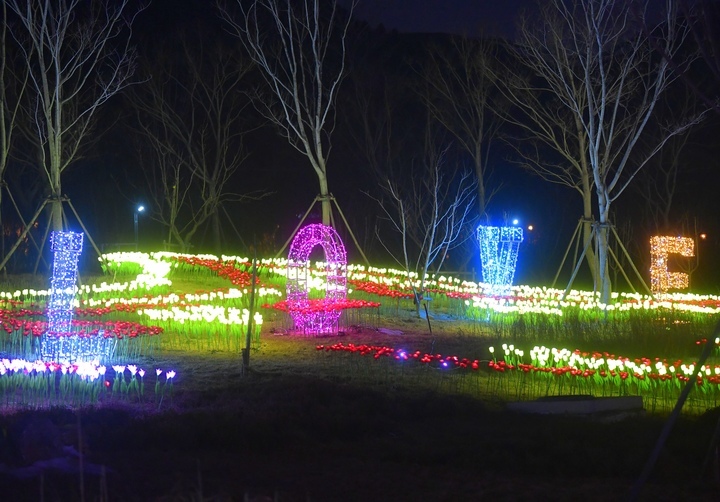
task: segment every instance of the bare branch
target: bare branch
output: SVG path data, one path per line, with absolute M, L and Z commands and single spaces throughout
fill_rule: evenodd
M 474 176 L 468 172 L 459 173 L 445 162 L 446 148 L 440 152 L 428 147 L 429 152 L 421 165 L 411 171 L 410 176 L 404 179 L 388 179 L 381 185 L 388 199 L 377 198 L 393 233 L 400 237 L 401 253 L 391 252 L 392 257 L 408 272 L 409 277 L 417 277 L 409 284 L 415 293 L 418 316 L 421 301 L 431 269 L 439 270 L 449 251 L 462 243 L 463 237 L 472 234 L 466 230 L 474 221 L 476 190 Z M 390 252 L 389 247 L 378 233 L 381 244 Z
M 531 134 L 570 161 L 567 166 L 573 166 L 572 155 L 558 138 L 574 137 L 572 144 L 581 176 L 591 175 L 591 183 L 581 185 L 586 211 L 593 195 L 599 221 L 597 276 L 601 281 L 602 301 L 609 302 L 610 284 L 608 269 L 608 231 L 612 204 L 633 181 L 638 173 L 671 137 L 683 133 L 703 119 L 704 112 L 688 117 L 682 117 L 665 128 L 663 134 L 648 138 L 646 133 L 651 123 L 656 120 L 657 105 L 670 84 L 678 78 L 678 72 L 654 51 L 645 31 L 647 3 L 633 2 L 629 7 L 610 0 L 581 0 L 570 3 L 559 0 L 549 0 L 542 10 L 540 23 L 522 25 L 520 44 L 513 50 L 517 57 L 543 84 L 534 88 L 548 94 L 562 109 L 563 124 L 552 120 L 547 113 L 538 111 L 543 103 L 521 92 L 527 79 L 517 79 L 518 71 L 513 74 L 517 83 L 507 93 L 532 120 Z M 662 53 L 672 58 L 680 57 L 680 48 L 690 33 L 687 23 L 678 17 L 673 0 L 668 2 L 668 9 L 663 20 L 649 31 L 661 34 Z M 685 55 L 680 66 L 684 67 L 697 56 L 691 53 Z M 570 172 L 564 169 L 559 174 L 564 177 Z M 594 185 L 594 194 L 588 189 Z
M 15 16 L 11 31 L 21 50 L 30 75 L 31 105 L 34 117 L 35 133 L 51 195 L 57 202 L 62 198 L 61 175 L 76 159 L 88 136 L 93 130 L 95 113 L 106 101 L 130 84 L 135 64 L 135 51 L 129 46 L 132 25 L 139 10 L 129 15 L 129 0 L 123 0 L 109 4 L 98 2 L 83 5 L 77 0 L 6 0 L 6 4 Z M 62 227 L 60 202 L 52 205 L 52 227 L 58 230 Z
M 240 39 L 263 74 L 269 93 L 254 102 L 257 109 L 276 125 L 292 146 L 307 157 L 319 181 L 323 212 L 323 224 L 329 224 L 331 211 L 327 175 L 327 161 L 331 148 L 330 138 L 335 125 L 335 103 L 339 87 L 345 75 L 346 36 L 354 6 L 352 1 L 348 15 L 344 20 L 339 17 L 337 1 L 323 2 L 316 0 L 254 0 L 249 3 L 235 0 L 240 15 L 234 16 L 224 4 L 220 6 L 221 15 L 235 35 Z
M 244 136 L 252 130 L 244 117 L 250 104 L 246 96 L 241 90 L 252 67 L 252 62 L 239 57 L 219 44 L 206 48 L 202 40 L 194 40 L 182 33 L 180 45 L 174 42 L 156 57 L 153 66 L 146 69 L 149 78 L 144 85 L 135 87 L 129 97 L 138 115 L 138 132 L 150 145 L 155 161 L 146 163 L 145 171 L 155 199 L 153 217 L 168 228 L 168 238 L 185 250 L 189 248 L 197 231 L 209 221 L 212 225 L 215 251 L 219 253 L 221 249 L 219 217 L 223 205 L 231 201 L 256 200 L 267 195 L 267 191 L 249 191 L 245 193 L 234 193 L 229 190 L 230 182 L 249 154 L 244 146 Z M 179 48 L 182 58 L 176 57 Z
M 488 188 L 492 170 L 488 160 L 493 141 L 497 138 L 501 122 L 498 116 L 506 113 L 500 109 L 508 103 L 498 99 L 497 74 L 489 69 L 497 57 L 497 48 L 486 40 L 453 37 L 449 49 L 439 46 L 431 47 L 429 60 L 425 67 L 418 71 L 426 87 L 420 94 L 432 117 L 444 126 L 456 139 L 473 161 L 478 191 L 477 197 L 480 215 L 485 215 L 492 196 L 497 190 Z

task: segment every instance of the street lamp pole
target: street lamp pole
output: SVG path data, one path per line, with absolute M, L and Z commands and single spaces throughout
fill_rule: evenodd
M 139 240 L 138 235 L 139 235 L 138 230 L 138 222 L 139 216 L 138 218 L 139 213 L 143 212 L 145 208 L 141 205 L 136 208 L 136 209 L 134 213 L 134 237 L 135 251 L 139 250 L 138 249 L 138 244 Z

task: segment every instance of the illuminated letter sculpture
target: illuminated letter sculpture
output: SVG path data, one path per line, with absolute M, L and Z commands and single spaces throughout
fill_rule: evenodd
M 347 295 L 347 260 L 345 248 L 334 228 L 320 224 L 310 224 L 299 230 L 292 242 L 289 253 L 287 271 L 287 305 L 296 329 L 309 333 L 328 333 L 336 331 L 341 310 L 332 308 L 332 302 L 345 299 Z M 308 295 L 308 278 L 311 252 L 318 245 L 322 247 L 325 255 L 325 273 L 326 283 L 325 300 L 311 306 Z
M 481 225 L 477 229 L 477 238 L 479 243 L 482 266 L 482 273 L 483 281 L 491 286 L 491 293 L 496 294 L 505 294 L 512 284 L 516 267 L 519 246 L 523 239 L 523 229 L 519 227 L 497 227 Z
M 78 259 L 82 250 L 83 234 L 70 232 L 56 232 L 51 233 L 51 249 L 54 255 L 53 270 L 51 281 L 52 293 L 47 307 L 48 323 L 47 334 L 55 336 L 70 333 L 73 314 L 73 304 L 78 268 Z
M 694 239 L 685 237 L 659 236 L 654 236 L 650 239 L 651 253 L 651 265 L 650 269 L 651 281 L 651 289 L 653 293 L 664 293 L 671 289 L 687 289 L 689 286 L 689 277 L 687 273 L 679 272 L 672 272 L 668 271 L 668 256 L 671 254 L 678 254 L 684 257 L 694 257 Z
M 83 233 L 54 231 L 51 235 L 51 249 L 54 255 L 51 283 L 51 295 L 47 306 L 48 328 L 41 340 L 40 353 L 44 361 L 70 362 L 81 361 L 99 361 L 102 356 L 107 356 L 114 347 L 114 340 L 107 340 L 100 334 L 90 337 L 80 337 L 72 332 L 73 305 L 78 269 L 78 259 L 82 249 Z

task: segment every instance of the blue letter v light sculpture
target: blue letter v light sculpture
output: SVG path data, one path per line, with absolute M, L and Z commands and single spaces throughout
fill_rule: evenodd
M 482 272 L 483 282 L 489 284 L 493 293 L 500 294 L 507 291 L 512 284 L 516 267 L 519 245 L 523 240 L 523 229 L 519 227 L 499 227 L 480 225 L 477 229 L 477 238 L 479 243 L 482 266 Z

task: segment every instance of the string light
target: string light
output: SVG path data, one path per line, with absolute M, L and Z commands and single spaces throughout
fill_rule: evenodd
M 70 332 L 73 314 L 73 304 L 78 268 L 78 258 L 82 250 L 83 238 L 83 233 L 65 232 L 56 231 L 51 233 L 51 249 L 54 255 L 53 270 L 51 285 L 52 293 L 47 307 L 48 323 L 48 334 L 53 335 L 66 334 Z
M 321 246 L 325 255 L 324 269 L 325 283 L 325 299 L 330 301 L 346 299 L 347 293 L 347 260 L 346 251 L 340 237 L 332 227 L 321 224 L 311 224 L 300 229 L 294 238 L 290 248 L 287 266 L 287 305 L 296 329 L 309 333 L 328 333 L 337 331 L 337 326 L 341 311 L 332 309 L 309 311 L 308 289 L 310 261 L 310 254 L 317 245 Z
M 694 239 L 685 237 L 661 236 L 654 236 L 650 239 L 651 255 L 651 265 L 650 269 L 651 283 L 651 289 L 653 293 L 664 293 L 671 289 L 687 289 L 689 286 L 689 274 L 681 272 L 670 272 L 668 269 L 668 256 L 671 254 L 678 254 L 684 257 L 694 257 Z
M 41 342 L 41 359 L 45 362 L 52 361 L 67 364 L 86 362 L 93 362 L 98 363 L 112 358 L 117 345 L 117 337 L 110 337 L 106 338 L 102 329 L 97 335 L 83 336 L 72 334 L 53 336 L 43 335 Z
M 111 356 L 115 349 L 116 341 L 115 337 L 105 337 L 103 331 L 94 336 L 82 336 L 72 333 L 73 304 L 77 290 L 78 258 L 82 251 L 83 233 L 53 231 L 51 235 L 51 249 L 53 253 L 53 273 L 51 279 L 51 293 L 47 308 L 48 326 L 47 332 L 41 337 L 40 352 L 43 361 L 53 361 L 65 363 L 100 361 Z
M 519 227 L 499 227 L 480 225 L 477 229 L 477 237 L 480 247 L 483 282 L 490 284 L 494 294 L 501 294 L 509 288 L 512 284 L 516 268 L 519 246 L 523 239 L 523 229 Z

